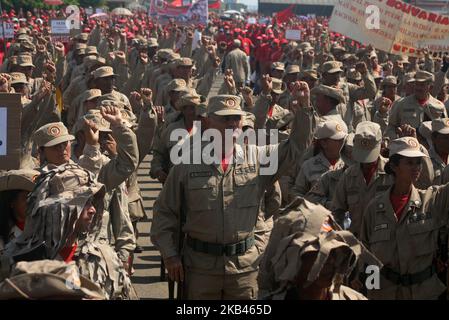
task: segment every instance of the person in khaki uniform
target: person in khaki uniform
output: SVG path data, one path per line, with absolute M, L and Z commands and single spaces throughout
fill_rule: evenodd
M 93 87 L 97 89 L 101 90 L 103 96 L 108 95 L 116 98 L 112 100 L 116 100 L 124 105 L 125 109 L 132 110 L 128 97 L 114 89 L 115 77 L 117 76 L 114 72 L 113 68 L 109 66 L 105 66 L 95 69 L 91 74 L 93 81 Z
M 186 299 L 255 299 L 257 295 L 257 267 L 259 258 L 265 247 L 264 238 L 256 239 L 261 199 L 267 187 L 273 184 L 291 164 L 304 147 L 299 142 L 298 130 L 300 117 L 296 115 L 290 138 L 278 144 L 260 147 L 248 145 L 243 148 L 239 144 L 225 145 L 224 138 L 220 141 L 225 147 L 220 155 L 215 153 L 211 155 L 212 164 L 201 163 L 193 165 L 185 164 L 176 165 L 171 170 L 164 187 L 154 205 L 154 215 L 151 233 L 152 241 L 160 250 L 171 279 L 185 283 Z M 240 98 L 229 95 L 217 95 L 210 99 L 208 105 L 208 127 L 218 130 L 223 138 L 226 129 L 236 130 L 241 128 L 241 116 L 245 114 L 240 107 Z M 267 155 L 277 151 L 278 169 L 267 173 L 261 165 Z M 180 220 L 185 219 L 181 229 L 186 235 L 182 253 L 176 244 L 177 229 L 180 225 Z M 205 140 L 201 147 L 197 152 L 200 152 L 211 143 Z M 304 100 L 308 100 L 305 84 L 301 83 L 301 88 L 305 92 Z
M 298 65 L 288 65 L 285 70 L 285 74 L 283 78 L 283 82 L 285 83 L 287 87 L 298 80 L 298 76 L 300 72 L 300 69 Z M 285 90 L 283 94 L 280 96 L 278 104 L 282 107 L 286 109 L 290 107 L 291 102 L 293 98 L 290 92 L 290 90 Z
M 285 67 L 284 63 L 280 62 L 274 62 L 271 64 L 271 68 L 270 77 L 275 78 L 281 80 L 283 79 L 285 70 Z
M 358 124 L 363 121 L 372 121 L 372 111 L 370 107 L 368 97 L 363 99 L 355 100 L 350 100 L 348 104 L 348 108 L 353 111 L 353 115 L 352 124 L 353 128 L 356 128 Z M 349 84 L 350 83 L 356 85 L 360 87 L 363 82 L 362 76 L 359 72 L 354 69 L 350 69 L 347 73 L 346 77 Z
M 294 186 L 290 192 L 289 197 L 291 199 L 297 196 L 304 197 L 314 186 L 323 174 L 329 171 L 334 171 L 343 168 L 345 164 L 340 155 L 347 133 L 347 129 L 343 123 L 330 120 L 318 126 L 314 134 L 315 136 L 315 147 L 314 153 L 316 155 L 304 162 L 298 175 L 296 178 Z
M 179 141 L 171 141 L 170 136 L 173 131 L 179 129 L 187 130 L 191 134 L 195 133 L 193 125 L 195 120 L 197 120 L 196 109 L 201 103 L 200 98 L 201 97 L 193 93 L 186 93 L 185 95 L 181 96 L 177 102 L 176 107 L 182 115 L 176 120 L 159 129 L 159 133 L 155 137 L 153 148 L 153 158 L 151 162 L 150 176 L 153 178 L 157 178 L 161 183 L 164 183 L 169 172 L 173 164 L 170 158 L 170 151 Z
M 336 229 L 330 212 L 320 205 L 313 204 L 302 198 L 296 198 L 288 207 L 284 209 L 281 216 L 276 222 L 264 256 L 260 264 L 260 270 L 258 279 L 259 289 L 259 298 L 266 300 L 367 300 L 363 295 L 350 288 L 343 285 L 343 279 L 350 274 L 359 260 L 374 265 L 382 265 L 379 261 L 363 247 L 359 241 L 349 232 Z
M 414 137 L 404 137 L 392 141 L 389 146 L 389 161 L 386 166 L 386 172 L 393 177 L 394 183 L 389 189 L 375 197 L 368 205 L 364 213 L 363 218 L 360 238 L 370 251 L 382 262 L 384 266 L 380 273 L 380 288 L 375 290 L 368 290 L 368 299 L 400 299 L 413 300 L 436 299 L 445 291 L 445 285 L 439 280 L 437 275 L 438 269 L 436 263 L 441 228 L 447 227 L 449 207 L 449 185 L 433 186 L 423 190 L 417 189 L 414 185 L 418 179 L 422 168 L 422 160 L 428 156 L 421 152 L 419 143 Z
M 224 62 L 226 69 L 232 69 L 234 79 L 237 88 L 242 87 L 245 83 L 249 76 L 249 72 L 250 72 L 247 59 L 245 52 L 241 50 L 241 40 L 235 39 L 233 43 L 233 49 L 227 54 Z
M 393 103 L 402 98 L 397 95 L 397 89 L 398 85 L 396 77 L 392 76 L 387 76 L 381 81 L 380 87 L 382 91 L 381 96 L 376 99 L 372 102 L 372 121 L 378 123 L 381 127 L 383 134 L 385 134 L 388 125 L 388 121 L 390 109 Z
M 414 94 L 397 101 L 391 106 L 386 134 L 391 140 L 395 139 L 397 136 L 396 128 L 397 128 L 404 124 L 411 125 L 413 128 L 418 129 L 420 124 L 424 121 L 432 120 L 438 118 L 446 118 L 447 114 L 443 103 L 434 98 L 430 93 L 430 89 L 434 80 L 434 75 L 425 71 L 417 71 L 415 77 L 415 85 Z
M 449 118 L 442 118 L 438 119 L 434 119 L 431 123 L 431 135 L 430 140 L 429 155 L 433 165 L 434 178 L 433 183 L 435 185 L 439 185 L 443 184 L 442 177 L 443 172 L 446 166 L 447 166 L 449 149 Z

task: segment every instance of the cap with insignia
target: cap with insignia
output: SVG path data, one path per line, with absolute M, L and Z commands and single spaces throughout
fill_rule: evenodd
M 246 112 L 242 110 L 240 105 L 241 101 L 240 97 L 232 95 L 218 95 L 210 98 L 208 104 L 208 115 L 213 114 L 219 116 L 238 115 L 242 116 L 246 115 Z
M 62 122 L 53 122 L 55 123 L 50 123 L 43 126 L 38 129 L 33 135 L 33 139 L 35 143 L 38 147 L 51 147 L 61 143 L 74 140 L 75 138 L 74 136 L 69 134 L 67 129 Z

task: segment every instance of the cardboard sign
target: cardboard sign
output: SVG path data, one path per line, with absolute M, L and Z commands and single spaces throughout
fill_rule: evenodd
M 12 23 L 8 23 L 4 22 L 3 25 L 3 29 L 1 25 L 0 26 L 0 39 L 3 39 L 3 37 L 6 39 L 10 38 L 14 38 L 14 24 Z
M 69 29 L 66 24 L 66 20 L 64 19 L 52 19 L 51 22 L 51 37 L 53 41 L 65 42 L 69 42 L 70 38 L 80 33 L 82 31 L 79 29 Z
M 285 38 L 288 40 L 301 40 L 301 30 L 289 29 L 287 31 L 286 29 Z
M 0 170 L 7 170 L 18 169 L 20 168 L 21 146 L 21 116 L 22 110 L 21 95 L 16 93 L 0 93 Z
M 256 18 L 254 17 L 249 17 L 247 23 L 250 24 L 256 24 L 257 22 Z
M 329 25 L 330 30 L 344 35 L 365 45 L 371 44 L 377 49 L 398 55 L 417 56 L 419 49 L 425 48 L 432 52 L 449 52 L 449 16 L 437 14 L 398 0 L 362 0 L 358 1 L 338 0 L 334 8 Z

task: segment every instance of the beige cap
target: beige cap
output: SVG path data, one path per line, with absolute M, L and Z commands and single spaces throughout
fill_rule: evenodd
M 233 43 L 235 47 L 241 47 L 241 41 L 238 39 L 234 39 Z
M 17 65 L 21 66 L 22 67 L 29 67 L 27 66 L 35 67 L 32 60 L 32 57 L 29 55 L 22 54 L 17 57 Z
M 356 55 L 347 53 L 343 55 L 341 59 L 343 61 L 357 61 L 359 60 Z
M 421 136 L 428 140 L 431 139 L 432 129 L 432 121 L 425 121 L 424 123 L 423 121 L 419 127 L 418 131 Z
M 84 48 L 84 51 L 87 47 L 88 46 L 84 43 L 76 43 L 75 48 L 75 50 L 83 50 Z
M 39 147 L 51 147 L 64 142 L 71 141 L 75 139 L 75 137 L 69 134 L 67 129 L 62 122 L 56 122 L 50 123 L 45 125 L 41 127 L 34 133 L 33 137 L 35 144 Z
M 343 139 L 347 136 L 348 132 L 347 126 L 343 122 L 331 120 L 329 120 L 319 124 L 316 129 L 314 135 L 315 139 L 326 139 L 339 140 Z
M 286 89 L 286 85 L 285 84 L 282 80 L 274 78 L 272 78 L 272 92 L 274 92 L 276 94 L 280 94 L 284 93 Z
M 174 61 L 175 67 L 192 67 L 194 64 L 192 59 L 186 57 L 182 57 L 182 58 L 177 59 Z
M 426 71 L 424 71 L 420 70 L 416 72 L 415 77 L 415 81 L 418 82 L 434 82 L 435 80 L 435 78 L 433 74 Z
M 387 76 L 382 80 L 381 85 L 382 86 L 396 86 L 398 85 L 397 80 L 395 76 Z
M 285 71 L 287 75 L 288 74 L 291 74 L 300 73 L 300 69 L 299 65 L 288 65 Z
M 18 72 L 11 72 L 10 75 L 12 79 L 11 80 L 11 84 L 27 84 L 28 82 L 26 78 L 25 74 Z
M 88 55 L 97 55 L 98 57 L 98 52 L 96 47 L 94 46 L 87 46 L 85 50 L 85 54 Z
M 208 104 L 208 114 L 213 114 L 218 116 L 239 115 L 243 116 L 246 115 L 246 112 L 242 111 L 240 106 L 241 102 L 240 97 L 232 95 L 218 95 L 210 98 Z
M 113 68 L 109 66 L 104 66 L 99 68 L 98 68 L 91 73 L 94 79 L 102 78 L 107 77 L 117 76 L 118 75 L 114 74 Z
M 298 47 L 300 49 L 302 50 L 300 51 L 304 51 L 308 48 L 312 48 L 311 44 L 309 43 L 311 42 L 305 42 L 301 43 Z
M 392 141 L 389 145 L 389 157 L 398 154 L 407 157 L 429 157 L 420 150 L 420 145 L 417 139 L 412 137 L 402 137 L 404 138 L 399 138 Z
M 19 170 L 11 170 L 0 176 L 0 191 L 13 190 L 22 190 L 30 192 L 34 189 L 36 178 L 40 175 L 39 171 L 28 169 L 23 169 Z
M 360 72 L 359 72 L 354 69 L 352 69 L 348 71 L 347 76 L 348 79 L 358 81 L 362 80 L 362 76 Z
M 313 79 L 318 80 L 319 78 L 318 72 L 316 70 L 312 69 L 309 69 L 301 71 L 299 77 L 300 79 L 304 79 L 305 77 L 309 77 Z
M 21 34 L 17 37 L 18 42 L 19 41 L 30 41 L 31 38 L 25 33 Z
M 74 39 L 79 40 L 87 41 L 88 39 L 89 34 L 87 33 L 82 33 L 80 34 L 75 36 Z
M 159 49 L 157 52 L 157 57 L 164 60 L 168 60 L 170 56 L 174 53 L 172 49 Z
M 381 149 L 382 135 L 382 131 L 380 125 L 376 123 L 368 121 L 363 121 L 358 124 L 356 130 L 353 143 L 354 147 L 352 154 L 354 160 L 360 163 L 371 163 L 377 160 L 380 154 Z
M 86 91 L 85 90 L 84 98 L 83 102 L 92 100 L 92 99 L 100 97 L 102 94 L 100 89 L 91 89 Z
M 92 109 L 87 112 L 83 117 L 85 120 L 92 121 L 97 127 L 100 132 L 113 132 L 110 128 L 110 123 L 104 119 L 105 118 L 101 115 L 101 111 L 96 109 Z
M 159 46 L 158 42 L 156 38 L 149 38 L 147 43 L 148 47 L 157 47 Z
M 124 104 L 118 100 L 117 101 L 116 97 L 111 94 L 106 94 L 101 96 L 100 96 L 97 102 L 97 106 L 101 108 L 102 107 L 108 107 L 108 106 L 112 107 L 116 107 L 120 109 L 124 109 Z
M 167 92 L 176 91 L 187 91 L 188 89 L 187 85 L 184 79 L 182 79 L 176 78 L 178 79 L 174 79 L 169 82 L 166 87 Z
M 26 41 L 22 41 L 20 45 L 22 49 L 23 48 L 31 50 L 35 50 L 35 48 L 36 48 L 34 44 L 28 40 L 24 40 Z
M 329 97 L 333 98 L 337 100 L 341 103 L 345 103 L 345 98 L 342 90 L 332 87 L 321 84 L 311 89 L 311 94 L 314 95 L 322 94 Z
M 343 72 L 343 70 L 341 68 L 341 63 L 337 61 L 326 61 L 322 66 L 322 73 L 331 73 Z
M 192 105 L 197 106 L 201 103 L 200 96 L 196 94 L 191 93 L 187 93 L 180 97 L 176 103 L 176 108 L 181 111 L 184 107 Z
M 341 51 L 345 52 L 347 51 L 344 47 L 339 44 L 336 44 L 332 46 L 331 50 L 336 51 Z
M 284 63 L 280 62 L 273 62 L 271 65 L 271 70 L 274 70 L 285 71 L 285 67 Z
M 249 127 L 254 129 L 255 123 L 255 115 L 253 113 L 249 112 L 248 111 L 244 117 L 243 115 L 242 122 L 242 127 Z
M 449 118 L 438 118 L 440 119 L 436 119 L 432 120 L 431 124 L 432 132 L 437 132 L 444 135 L 449 134 Z

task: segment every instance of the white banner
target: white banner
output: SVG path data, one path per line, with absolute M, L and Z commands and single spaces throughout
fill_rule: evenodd
M 70 30 L 66 25 L 66 20 L 64 19 L 57 19 L 59 20 L 54 19 L 56 20 L 51 20 L 51 33 L 55 35 L 62 35 L 66 34 L 68 35 L 70 34 Z
M 417 56 L 417 50 L 425 48 L 432 52 L 449 52 L 449 17 L 430 12 L 399 0 L 338 0 L 334 8 L 329 27 L 331 31 L 337 32 L 366 45 L 371 44 L 376 48 L 394 54 L 412 56 Z
M 0 156 L 4 156 L 7 155 L 7 108 L 5 107 L 0 107 Z
M 288 29 L 287 31 L 286 29 L 285 38 L 288 40 L 301 40 L 301 30 L 292 29 Z

